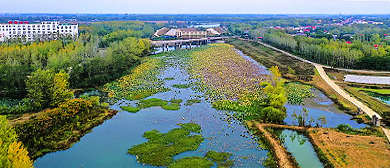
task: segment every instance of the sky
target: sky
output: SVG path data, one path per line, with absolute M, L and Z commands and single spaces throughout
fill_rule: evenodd
M 0 13 L 96 13 L 100 14 L 115 13 L 144 14 L 340 14 L 390 14 L 390 0 L 187 0 L 99 0 L 0 0 Z

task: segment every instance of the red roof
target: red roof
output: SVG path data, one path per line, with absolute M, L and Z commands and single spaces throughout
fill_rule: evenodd
M 23 21 L 19 21 L 19 24 L 23 24 Z
M 310 32 L 310 29 L 304 29 L 304 31 Z
M 377 43 L 376 45 L 375 43 L 374 47 L 378 47 Z
M 351 44 L 353 42 L 349 41 L 346 41 L 347 44 Z

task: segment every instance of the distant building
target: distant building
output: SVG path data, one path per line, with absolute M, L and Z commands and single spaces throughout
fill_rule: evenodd
M 22 21 L 10 21 L 4 24 L 0 24 L 0 43 L 10 39 L 20 38 L 26 41 L 31 41 L 39 39 L 53 40 L 57 39 L 61 36 L 69 36 L 73 38 L 78 36 L 78 24 L 61 23 L 56 21 L 48 22 L 44 22 L 33 24 L 28 23 L 30 22 Z
M 156 37 L 168 36 L 173 37 L 183 38 L 187 39 L 198 38 L 204 38 L 210 36 L 217 36 L 227 32 L 225 30 L 225 29 L 220 27 L 217 27 L 213 28 L 209 28 L 205 30 L 203 30 L 196 28 L 181 28 L 177 29 L 173 28 L 163 28 L 156 31 L 154 35 Z

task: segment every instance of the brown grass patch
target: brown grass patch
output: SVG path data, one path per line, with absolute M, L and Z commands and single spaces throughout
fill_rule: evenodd
M 334 130 L 327 128 L 313 128 L 309 129 L 310 135 L 314 142 L 317 147 L 321 149 L 329 160 L 337 167 L 365 168 L 382 168 L 389 167 L 390 163 L 390 148 L 389 144 L 386 139 L 380 137 L 366 136 L 350 135 L 338 132 Z

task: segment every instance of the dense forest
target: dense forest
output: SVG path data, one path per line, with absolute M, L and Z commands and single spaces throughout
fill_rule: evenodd
M 102 22 L 80 27 L 80 37 L 75 41 L 67 39 L 35 43 L 20 44 L 22 43 L 6 43 L 0 44 L 0 97 L 9 97 L 18 99 L 25 98 L 19 106 L 23 104 L 31 104 L 35 106 L 22 109 L 14 109 L 0 104 L 0 114 L 16 112 L 21 113 L 33 110 L 38 110 L 53 106 L 48 103 L 43 104 L 37 108 L 34 104 L 38 103 L 31 95 L 28 81 L 48 80 L 52 83 L 47 86 L 54 84 L 54 75 L 63 72 L 69 75 L 68 79 L 70 88 L 85 88 L 99 86 L 117 78 L 121 76 L 127 72 L 129 68 L 137 64 L 142 57 L 146 56 L 150 53 L 151 49 L 149 40 L 141 38 L 150 37 L 154 30 L 156 25 L 147 23 L 137 22 Z
M 336 67 L 352 69 L 364 69 L 386 71 L 390 71 L 390 50 L 390 46 L 381 39 L 380 35 L 375 34 L 368 37 L 356 38 L 350 44 L 342 40 L 337 40 L 322 38 L 316 38 L 297 36 L 294 37 L 288 34 L 281 32 L 276 32 L 272 31 L 264 34 L 264 41 L 282 49 L 295 53 L 309 60 L 319 63 Z

